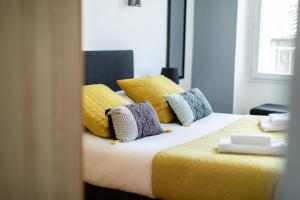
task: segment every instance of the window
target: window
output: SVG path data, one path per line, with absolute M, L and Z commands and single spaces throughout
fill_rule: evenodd
M 298 0 L 261 0 L 260 11 L 259 30 L 258 35 L 259 33 L 257 59 L 258 57 L 257 65 L 255 70 L 255 74 L 265 78 L 269 77 L 278 78 L 289 75 L 293 74 L 294 63 L 295 53 L 295 40 L 297 29 L 297 20 Z

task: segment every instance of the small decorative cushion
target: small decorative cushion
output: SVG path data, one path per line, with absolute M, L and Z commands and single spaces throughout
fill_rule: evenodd
M 173 94 L 183 92 L 185 91 L 169 79 L 162 75 L 160 76 L 149 76 L 142 78 L 119 80 L 117 82 L 120 87 L 124 90 L 129 97 L 137 103 L 140 103 L 145 101 L 149 101 L 154 108 L 158 116 L 161 123 L 168 123 L 176 119 L 172 111 L 165 100 L 164 95 Z
M 96 135 L 103 137 L 110 137 L 112 136 L 109 128 L 109 124 L 107 116 L 105 114 L 105 110 L 114 108 L 123 105 L 130 103 L 118 95 L 116 93 L 106 86 L 101 84 L 96 85 L 91 85 L 83 86 L 83 123 L 89 130 Z
M 211 113 L 212 113 L 212 109 L 209 103 L 205 97 L 202 93 L 197 87 L 186 92 L 164 96 L 172 109 L 176 115 L 178 119 L 182 125 L 187 125 L 195 121 L 207 116 Z
M 146 102 L 146 103 L 135 104 L 131 104 L 123 106 L 110 110 L 107 114 L 111 116 L 113 126 L 116 139 L 120 140 L 122 142 L 128 142 L 137 139 L 149 136 L 157 135 L 162 133 L 163 131 L 156 113 L 150 103 Z
M 165 96 L 165 97 L 168 103 L 176 115 L 179 121 L 182 125 L 187 125 L 191 124 L 194 120 L 194 115 L 192 110 L 190 106 L 184 98 L 184 97 L 179 94 L 171 94 L 173 95 Z
M 124 142 L 127 142 L 135 140 L 138 136 L 138 129 L 137 124 L 133 115 L 129 109 L 125 106 L 120 106 L 118 107 L 110 110 L 107 114 L 107 115 L 111 116 L 115 137 L 115 138 Z
M 195 120 L 198 120 L 209 115 L 212 111 L 212 109 L 209 103 L 205 97 L 202 93 L 198 88 L 195 88 L 183 93 L 181 93 L 181 94 L 190 106 L 193 112 Z

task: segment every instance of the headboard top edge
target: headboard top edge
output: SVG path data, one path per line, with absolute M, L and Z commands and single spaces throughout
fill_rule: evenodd
M 85 74 L 85 85 L 96 84 L 104 84 L 111 88 L 111 89 L 115 91 L 120 90 L 119 86 L 117 85 L 116 80 L 123 79 L 134 78 L 134 67 L 133 54 L 133 50 L 89 50 L 84 52 Z

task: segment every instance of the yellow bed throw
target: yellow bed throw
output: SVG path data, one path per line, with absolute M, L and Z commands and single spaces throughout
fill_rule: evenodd
M 162 151 L 155 156 L 152 165 L 152 186 L 154 196 L 162 199 L 171 200 L 266 200 L 273 199 L 278 180 L 283 169 L 284 163 L 284 158 L 268 156 L 242 155 L 234 154 L 222 154 L 218 153 L 216 147 L 220 138 L 229 138 L 232 132 L 237 132 L 241 133 L 262 132 L 259 127 L 257 118 L 251 117 L 244 117 L 232 124 L 216 132 L 188 143 L 176 146 Z M 278 132 L 270 134 L 275 137 L 283 137 L 283 133 Z

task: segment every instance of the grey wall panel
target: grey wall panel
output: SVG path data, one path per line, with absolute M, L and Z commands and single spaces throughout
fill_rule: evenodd
M 198 87 L 206 96 L 210 102 L 215 112 L 232 113 L 233 109 L 234 76 L 235 54 L 236 34 L 237 12 L 237 8 L 238 0 L 195 0 L 194 39 L 193 69 L 192 80 L 192 87 Z
M 187 3 L 183 0 L 171 0 L 170 2 L 169 0 L 170 8 L 170 31 L 169 35 L 170 39 L 169 48 L 169 67 L 173 67 L 178 68 L 178 72 L 180 76 L 183 76 L 184 72 L 183 73 L 184 67 L 184 60 L 185 42 L 185 13 L 185 3 Z

